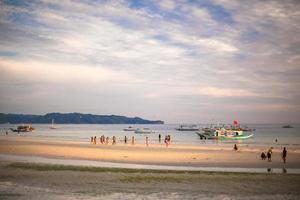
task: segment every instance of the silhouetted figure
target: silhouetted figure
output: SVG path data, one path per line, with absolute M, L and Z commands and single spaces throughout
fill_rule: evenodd
M 238 149 L 238 148 L 236 144 L 234 144 L 234 148 L 233 148 L 236 152 Z
M 267 153 L 267 157 L 269 162 L 273 161 L 271 159 L 272 152 L 270 148 Z
M 148 141 L 148 137 L 146 137 L 146 146 L 150 145 L 149 144 Z
M 159 134 L 159 143 L 161 143 L 161 134 Z
M 168 142 L 168 138 L 169 137 L 165 136 L 165 140 L 164 141 L 166 145 L 167 148 L 169 144 Z
M 94 144 L 96 144 L 96 136 L 94 136 Z
M 127 144 L 127 136 L 125 136 L 124 141 L 125 144 Z
M 134 135 L 133 137 L 132 135 L 131 144 L 134 145 L 135 141 Z
M 287 151 L 285 147 L 284 148 L 282 154 L 282 158 L 284 163 L 286 163 L 286 161 Z
M 261 159 L 264 160 L 266 159 L 266 156 L 264 152 L 262 152 L 261 155 Z
M 278 141 L 276 137 L 275 141 L 277 144 Z
M 271 168 L 267 168 L 267 172 L 270 173 L 271 173 L 272 169 L 271 171 Z

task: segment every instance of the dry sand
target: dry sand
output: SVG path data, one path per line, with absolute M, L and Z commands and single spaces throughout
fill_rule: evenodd
M 288 149 L 287 163 L 284 165 L 281 158 L 281 153 L 282 147 L 277 147 L 273 149 L 272 162 L 262 161 L 260 158 L 261 151 L 266 151 L 269 147 L 261 147 L 245 145 L 239 145 L 239 151 L 236 152 L 232 150 L 232 146 L 224 145 L 202 145 L 197 146 L 181 145 L 171 145 L 167 148 L 162 144 L 151 144 L 147 147 L 143 144 L 139 144 L 133 145 L 129 144 L 105 145 L 98 144 L 94 145 L 87 142 L 50 141 L 28 137 L 8 136 L 0 136 L 0 154 L 28 155 L 53 158 L 76 159 L 95 160 L 112 162 L 166 165 L 212 167 L 236 167 L 259 168 L 281 168 L 284 166 L 287 168 L 300 168 L 300 153 L 299 149 L 293 148 Z

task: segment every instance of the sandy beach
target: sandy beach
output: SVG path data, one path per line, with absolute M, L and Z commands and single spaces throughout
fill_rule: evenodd
M 168 148 L 163 144 L 149 144 L 148 148 L 145 144 L 123 144 L 119 143 L 115 145 L 92 144 L 87 141 L 83 142 L 55 141 L 53 140 L 49 141 L 40 138 L 12 136 L 0 136 L 0 154 L 35 156 L 51 158 L 70 159 L 77 159 L 124 163 L 148 164 L 163 165 L 190 166 L 217 167 L 231 167 L 264 168 L 300 168 L 300 151 L 296 148 L 288 148 L 287 164 L 283 164 L 281 156 L 282 147 L 274 147 L 272 157 L 272 162 L 263 161 L 260 157 L 262 151 L 267 151 L 268 146 L 253 146 L 240 144 L 237 152 L 233 150 L 231 145 L 183 145 L 171 144 Z
M 276 168 L 297 169 L 300 165 L 300 154 L 297 148 L 288 148 L 287 164 L 283 164 L 281 157 L 281 148 L 274 146 L 272 162 L 263 161 L 259 158 L 261 151 L 265 151 L 269 148 L 265 146 L 252 146 L 239 144 L 239 151 L 233 151 L 232 145 L 184 145 L 172 144 L 167 148 L 162 144 L 149 144 L 148 148 L 145 144 L 126 145 L 119 143 L 112 145 L 91 144 L 88 140 L 83 142 L 48 140 L 44 138 L 39 138 L 8 135 L 10 136 L 0 136 L 0 155 L 12 156 L 11 160 L 0 159 L 0 199 L 7 199 L 138 199 L 212 199 L 216 200 L 227 199 L 298 199 L 300 194 L 298 188 L 300 181 L 300 174 L 270 173 L 251 173 L 223 172 L 159 170 L 139 169 L 128 169 L 121 167 L 126 163 L 165 166 L 200 167 L 219 167 L 228 168 L 232 167 L 251 168 Z M 119 163 L 120 168 L 103 167 L 81 166 L 67 165 L 72 158 L 84 161 L 101 161 Z M 56 163 L 41 163 L 41 158 L 61 160 L 60 164 Z M 25 162 L 18 162 L 14 157 L 21 156 L 29 160 Z M 29 157 L 37 160 L 31 163 Z

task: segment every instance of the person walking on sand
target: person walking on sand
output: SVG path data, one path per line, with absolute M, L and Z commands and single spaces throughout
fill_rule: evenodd
M 238 148 L 236 144 L 234 144 L 234 149 L 233 147 L 234 151 L 238 151 Z
M 159 143 L 161 143 L 161 134 L 159 134 Z
M 135 141 L 134 135 L 133 137 L 132 135 L 131 144 L 134 145 Z
M 266 156 L 264 152 L 262 152 L 261 155 L 261 159 L 264 160 L 266 159 Z
M 272 153 L 272 147 L 268 150 L 267 155 L 268 161 L 271 162 L 273 160 L 271 159 Z
M 117 137 L 113 136 L 112 141 L 112 145 L 115 145 L 116 143 L 116 138 Z
M 96 136 L 94 136 L 94 144 L 96 144 Z
M 147 148 L 149 144 L 148 141 L 148 137 L 146 137 L 146 144 Z
M 282 154 L 282 158 L 284 163 L 286 163 L 286 159 L 287 153 L 286 147 L 284 147 Z
M 167 148 L 169 144 L 168 142 L 168 138 L 169 137 L 165 136 L 165 140 L 164 141 L 166 145 Z
M 125 144 L 127 144 L 127 136 L 125 136 L 124 141 Z

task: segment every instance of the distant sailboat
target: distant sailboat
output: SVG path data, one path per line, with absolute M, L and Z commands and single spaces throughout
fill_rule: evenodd
M 50 127 L 50 129 L 56 129 L 56 127 L 54 125 L 54 119 L 52 119 L 52 123 Z

